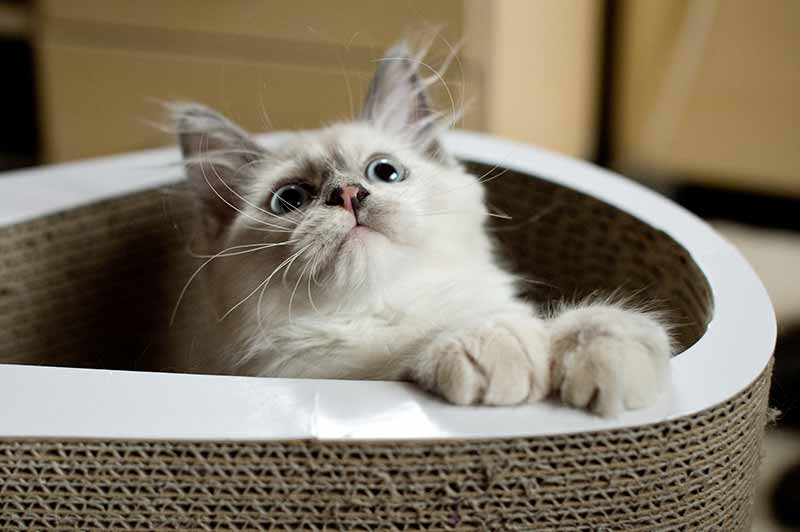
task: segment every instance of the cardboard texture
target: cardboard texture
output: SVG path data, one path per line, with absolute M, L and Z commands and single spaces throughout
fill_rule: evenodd
M 672 359 L 673 390 L 654 406 L 607 420 L 545 401 L 513 408 L 459 407 L 445 404 L 404 383 L 271 379 L 7 365 L 0 365 L 0 404 L 14 405 L 0 411 L 0 525 L 30 528 L 49 526 L 190 528 L 237 527 L 388 529 L 602 527 L 747 530 L 752 516 L 752 501 L 765 423 L 775 322 L 764 288 L 738 253 L 702 222 L 658 195 L 587 164 L 521 145 L 473 134 L 451 133 L 445 146 L 486 178 L 492 204 L 515 218 L 497 235 L 514 268 L 548 285 L 532 285 L 531 297 L 543 303 L 611 288 L 661 304 L 681 325 L 678 337 L 682 352 Z M 35 353 L 44 361 L 111 367 L 134 367 L 146 356 L 166 347 L 160 340 L 192 324 L 189 312 L 173 330 L 167 326 L 172 301 L 194 266 L 179 226 L 191 212 L 178 194 L 180 178 L 165 163 L 179 161 L 176 150 L 158 151 L 7 174 L 0 182 L 0 213 L 13 201 L 17 206 L 0 230 L 0 357 L 8 362 L 17 353 Z M 58 201 L 42 206 L 35 192 L 48 189 Z

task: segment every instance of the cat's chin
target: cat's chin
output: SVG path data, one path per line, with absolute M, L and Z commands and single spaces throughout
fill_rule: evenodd
M 332 250 L 327 258 L 317 260 L 320 277 L 326 278 L 329 283 L 339 288 L 354 285 L 362 285 L 365 278 L 373 278 L 376 274 L 380 277 L 381 271 L 387 268 L 386 261 L 395 256 L 397 251 L 388 237 L 381 232 L 363 224 L 355 224 L 341 235 L 338 246 Z
M 388 240 L 384 234 L 364 224 L 356 224 L 344 234 L 336 252 L 335 251 L 334 262 L 338 259 L 351 259 L 353 254 L 365 255 L 369 255 L 375 247 L 379 247 L 388 244 Z

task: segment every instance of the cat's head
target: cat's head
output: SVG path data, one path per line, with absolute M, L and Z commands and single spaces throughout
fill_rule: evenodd
M 428 82 L 417 71 L 421 62 L 403 44 L 393 47 L 379 63 L 359 118 L 314 130 L 291 133 L 274 145 L 265 148 L 220 114 L 197 104 L 175 105 L 176 122 L 188 177 L 198 204 L 209 253 L 222 253 L 213 266 L 220 283 L 238 284 L 241 298 L 264 284 L 283 290 L 314 282 L 315 297 L 338 297 L 398 279 L 428 264 L 457 264 L 485 257 L 490 248 L 483 226 L 486 215 L 481 184 L 442 149 L 442 117 L 431 108 L 426 90 Z

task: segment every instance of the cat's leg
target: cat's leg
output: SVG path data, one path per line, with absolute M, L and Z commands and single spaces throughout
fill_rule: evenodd
M 669 379 L 670 340 L 665 328 L 649 315 L 610 305 L 590 305 L 566 310 L 548 322 L 553 359 L 552 388 L 564 403 L 589 410 L 604 416 L 614 415 L 626 409 L 635 409 L 650 405 L 667 386 Z
M 413 379 L 425 388 L 456 404 L 475 404 L 508 405 L 541 399 L 550 392 L 549 336 L 543 321 L 526 314 L 500 318 L 493 318 L 472 328 L 440 333 L 419 358 L 413 373 Z

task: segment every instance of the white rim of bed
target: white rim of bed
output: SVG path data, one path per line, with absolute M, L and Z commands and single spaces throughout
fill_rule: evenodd
M 235 377 L 6 365 L 0 365 L 0 437 L 30 437 L 124 439 L 266 440 L 308 438 L 327 440 L 382 440 L 500 438 L 596 431 L 660 422 L 706 410 L 736 395 L 753 382 L 769 363 L 777 336 L 774 312 L 762 283 L 738 251 L 696 216 L 646 188 L 593 165 L 538 148 L 471 132 L 456 131 L 447 135 L 445 145 L 457 157 L 520 171 L 592 195 L 663 231 L 685 247 L 707 277 L 714 296 L 714 316 L 704 336 L 685 352 L 671 360 L 672 386 L 656 405 L 606 420 L 550 401 L 508 408 L 451 406 L 405 383 Z M 182 180 L 177 149 L 159 149 L 0 174 L 0 226 Z M 267 144 L 280 141 L 280 133 L 260 137 Z

